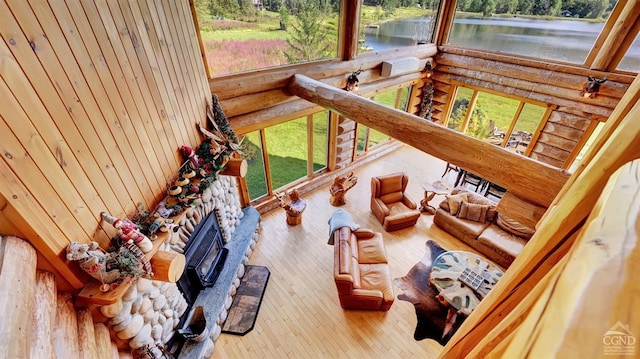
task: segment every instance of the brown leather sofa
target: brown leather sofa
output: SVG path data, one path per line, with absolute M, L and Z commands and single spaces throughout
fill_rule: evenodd
M 458 187 L 451 192 L 451 196 L 441 202 L 434 216 L 434 224 L 466 243 L 491 260 L 505 268 L 509 266 L 536 230 L 526 226 L 510 218 L 506 214 L 496 212 L 496 203 L 474 192 Z M 455 196 L 466 193 L 466 203 L 463 208 L 462 203 L 456 204 Z M 460 207 L 451 211 L 451 205 Z M 485 212 L 483 207 L 488 207 Z
M 333 237 L 334 243 L 334 273 L 335 281 L 341 306 L 345 309 L 372 310 L 388 311 L 394 300 L 394 293 L 392 287 L 392 280 L 389 270 L 386 253 L 381 233 L 377 233 L 367 229 L 360 229 L 353 231 L 348 227 L 340 227 L 334 231 Z
M 403 173 L 396 173 L 377 177 L 372 177 L 371 182 L 371 210 L 387 232 L 412 226 L 416 224 L 421 214 L 417 208 L 417 204 L 406 195 L 405 192 L 408 182 L 408 177 Z

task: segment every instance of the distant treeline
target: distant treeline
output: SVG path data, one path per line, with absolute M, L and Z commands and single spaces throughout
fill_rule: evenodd
M 458 0 L 457 9 L 466 12 L 481 13 L 486 16 L 494 14 L 532 15 L 543 16 L 563 16 L 596 19 L 606 17 L 616 4 L 617 0 Z M 254 14 L 259 10 L 264 9 L 275 12 L 285 11 L 290 14 L 296 14 L 304 3 L 313 2 L 325 13 L 339 11 L 340 0 L 195 0 L 196 8 L 202 9 L 211 15 L 217 17 L 240 15 L 245 16 Z M 389 13 L 400 7 L 420 7 L 426 9 L 436 9 L 441 0 L 363 0 L 364 5 L 379 6 Z
M 597 19 L 609 14 L 618 0 L 505 0 L 458 0 L 457 9 L 461 11 L 479 13 L 488 16 L 495 14 L 532 15 L 545 16 L 562 16 Z M 408 7 L 419 6 L 423 8 L 435 8 L 440 0 L 364 0 L 364 5 L 376 6 L 380 6 L 387 10 L 399 7 Z

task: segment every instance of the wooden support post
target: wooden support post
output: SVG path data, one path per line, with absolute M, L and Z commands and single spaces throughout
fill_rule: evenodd
M 42 271 L 36 271 L 35 298 L 35 309 L 32 318 L 31 357 L 38 358 L 51 358 L 55 357 L 52 339 L 52 334 L 56 316 L 57 301 L 57 291 L 55 275 L 51 273 Z
M 94 323 L 94 328 L 96 339 L 96 344 L 98 356 L 98 359 L 111 359 L 111 342 L 109 330 L 105 324 L 101 323 Z
M 96 339 L 93 320 L 90 310 L 85 308 L 77 310 L 78 336 L 77 340 L 79 343 L 79 347 L 82 359 L 98 359 L 97 354 L 97 350 Z
M 490 181 L 508 189 L 512 193 L 523 199 L 542 206 L 548 206 L 552 201 L 569 176 L 565 171 L 553 167 L 521 156 L 504 149 L 426 121 L 416 116 L 378 104 L 372 101 L 301 75 L 294 75 L 288 86 L 288 90 L 293 94 L 322 106 L 338 112 L 347 117 L 402 141 L 425 152 L 477 174 Z
M 186 260 L 184 255 L 175 252 L 159 251 L 151 258 L 151 263 L 153 274 L 153 279 L 171 283 L 175 283 L 182 275 L 186 264 Z
M 80 358 L 80 353 L 78 335 L 78 324 L 76 312 L 71 293 L 58 293 L 57 298 L 57 312 L 53 335 L 53 342 L 56 356 L 59 358 Z
M 29 243 L 19 238 L 11 236 L 0 237 L 0 358 L 30 358 L 30 349 L 32 325 L 31 317 L 35 309 L 34 291 L 36 272 L 36 263 L 37 259 L 35 250 Z

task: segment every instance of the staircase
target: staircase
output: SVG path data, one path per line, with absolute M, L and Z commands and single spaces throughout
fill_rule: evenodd
M 54 274 L 36 269 L 37 259 L 36 251 L 28 242 L 14 236 L 0 236 L 0 358 L 80 358 L 99 359 L 134 358 L 130 352 L 119 351 L 116 345 L 111 339 L 107 326 L 102 323 L 94 323 L 91 313 L 88 309 L 75 307 L 72 294 L 57 291 Z

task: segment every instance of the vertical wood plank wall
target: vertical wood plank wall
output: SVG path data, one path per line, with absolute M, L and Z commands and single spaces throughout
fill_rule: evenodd
M 62 253 L 69 242 L 96 240 L 105 246 L 114 229 L 100 224 L 100 212 L 105 211 L 117 216 L 132 216 L 139 202 L 151 209 L 165 195 L 166 181 L 180 165 L 179 145 L 196 146 L 201 141 L 195 124 L 204 121 L 205 107 L 210 95 L 188 1 L 161 0 L 156 1 L 0 0 L 0 154 L 0 188 L 2 215 L 0 229 L 17 228 L 75 288 L 82 286 L 82 275 L 65 265 Z

